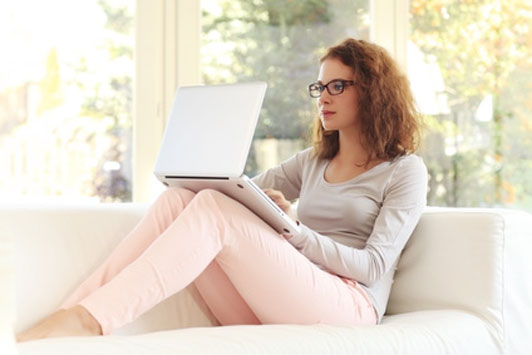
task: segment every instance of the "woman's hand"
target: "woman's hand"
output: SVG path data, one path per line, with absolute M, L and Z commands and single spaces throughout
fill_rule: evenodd
M 287 200 L 286 199 L 281 191 L 276 190 L 272 189 L 263 189 L 263 190 L 267 196 L 275 202 L 279 207 L 284 212 L 291 218 L 295 221 L 296 221 L 296 219 L 292 212 L 291 206 L 291 202 Z
M 293 214 L 290 201 L 286 200 L 282 192 L 272 189 L 263 189 L 266 195 L 276 203 L 281 209 L 285 213 L 293 220 L 298 224 L 299 224 L 294 214 Z M 288 240 L 293 236 L 289 234 L 282 234 L 283 237 Z

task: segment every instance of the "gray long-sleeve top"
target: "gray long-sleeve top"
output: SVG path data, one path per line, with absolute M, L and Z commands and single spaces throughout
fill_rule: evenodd
M 311 147 L 296 154 L 279 165 L 253 178 L 254 182 L 261 188 L 271 188 L 281 191 L 289 201 L 299 198 L 297 213 L 301 226 L 301 233 L 291 237 L 287 240 L 310 260 L 330 272 L 356 281 L 363 287 L 375 306 L 380 321 L 385 312 L 397 263 L 401 252 L 414 229 L 426 204 L 427 180 L 427 170 L 421 158 L 415 155 L 407 155 L 399 157 L 390 162 L 384 162 L 348 181 L 339 183 L 328 183 L 323 176 L 329 161 L 314 158 Z

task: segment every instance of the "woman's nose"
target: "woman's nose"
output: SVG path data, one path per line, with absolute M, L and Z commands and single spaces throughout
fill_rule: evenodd
M 330 103 L 331 99 L 331 95 L 329 94 L 327 90 L 325 90 L 320 94 L 322 95 L 318 98 L 318 102 L 319 104 Z

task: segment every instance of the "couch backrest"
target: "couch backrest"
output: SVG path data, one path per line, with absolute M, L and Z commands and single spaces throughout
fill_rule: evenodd
M 424 214 L 401 256 L 396 273 L 386 314 L 392 314 L 433 309 L 457 309 L 473 313 L 485 320 L 493 335 L 504 344 L 509 353 L 523 353 L 522 342 L 527 342 L 528 353 L 532 353 L 532 312 L 532 216 L 524 212 L 496 209 L 429 208 Z M 513 341 L 519 342 L 520 346 L 511 351 Z

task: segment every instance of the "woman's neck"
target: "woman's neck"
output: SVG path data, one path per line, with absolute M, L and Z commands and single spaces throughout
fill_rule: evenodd
M 338 152 L 335 157 L 337 159 L 342 163 L 351 164 L 361 165 L 366 163 L 368 158 L 369 154 L 366 149 L 362 146 L 359 132 L 345 132 L 339 131 L 339 148 Z

